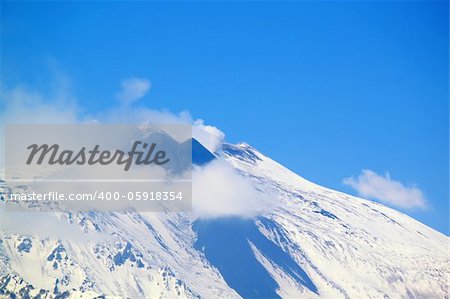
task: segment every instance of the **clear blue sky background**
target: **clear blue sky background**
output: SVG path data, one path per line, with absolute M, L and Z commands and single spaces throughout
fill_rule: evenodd
M 22 82 L 36 89 L 44 88 L 51 75 L 46 68 L 47 57 L 52 57 L 71 78 L 76 97 L 87 112 L 99 111 L 110 105 L 120 81 L 131 76 L 148 77 L 154 86 L 142 103 L 153 108 L 166 108 L 172 111 L 189 110 L 193 115 L 224 130 L 230 142 L 246 141 L 264 153 L 310 180 L 329 187 L 347 192 L 352 192 L 341 180 L 366 168 L 381 173 L 389 171 L 393 177 L 407 184 L 414 183 L 424 191 L 433 208 L 427 211 L 405 211 L 410 215 L 448 235 L 448 110 L 448 1 L 298 2 L 64 2 L 2 2 L 2 85 L 7 88 Z

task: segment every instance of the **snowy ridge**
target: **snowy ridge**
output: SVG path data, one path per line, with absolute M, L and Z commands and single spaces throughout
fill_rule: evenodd
M 263 230 L 268 237 L 298 259 L 299 263 L 309 264 L 311 274 L 318 277 L 314 281 L 329 284 L 319 289 L 324 297 L 334 297 L 340 294 L 345 297 L 357 298 L 363 294 L 367 297 L 440 298 L 448 296 L 448 279 L 450 271 L 449 246 L 449 238 L 440 233 L 401 213 L 377 203 L 361 199 L 328 189 L 306 181 L 274 161 L 262 155 L 246 144 L 230 146 L 233 150 L 256 154 L 256 158 L 250 159 L 244 155 L 230 155 L 228 150 L 223 154 L 236 168 L 253 177 L 260 184 L 276 190 L 281 194 L 280 198 L 283 202 L 271 215 L 267 215 L 276 225 L 274 229 Z
M 82 298 L 93 298 L 99 295 L 124 298 L 237 298 L 241 297 L 326 298 L 447 298 L 450 273 L 449 238 L 405 215 L 382 205 L 319 186 L 304 179 L 245 144 L 234 145 L 224 144 L 222 150 L 216 153 L 219 158 L 223 158 L 243 175 L 250 178 L 255 187 L 271 197 L 274 209 L 253 219 L 223 219 L 204 221 L 195 220 L 190 213 L 49 213 L 48 217 L 74 227 L 87 236 L 97 235 L 102 237 L 68 241 L 34 235 L 16 234 L 1 230 L 0 257 L 0 297 L 8 298 L 12 293 L 21 298 L 42 293 L 42 298 Z

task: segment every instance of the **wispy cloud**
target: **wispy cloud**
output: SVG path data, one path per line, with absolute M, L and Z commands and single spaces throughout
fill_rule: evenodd
M 357 178 L 349 177 L 344 179 L 343 183 L 351 187 L 357 191 L 360 196 L 377 200 L 384 203 L 403 208 L 415 208 L 426 209 L 428 205 L 427 201 L 422 191 L 415 186 L 406 186 L 400 182 L 392 179 L 389 173 L 386 173 L 385 176 L 379 175 L 373 171 L 369 170 L 363 170 L 361 174 Z
M 42 238 L 52 238 L 64 241 L 72 240 L 78 243 L 86 243 L 111 240 L 113 238 L 104 233 L 94 231 L 87 233 L 81 230 L 79 226 L 69 223 L 66 214 L 62 213 L 49 213 L 32 211 L 14 212 L 8 211 L 4 203 L 0 202 L 0 231 L 5 232 L 10 234 L 29 235 Z
M 85 109 L 79 106 L 72 87 L 70 77 L 59 68 L 53 64 L 49 67 L 53 76 L 48 84 L 49 92 L 38 90 L 24 84 L 19 84 L 10 88 L 0 84 L 0 135 L 4 136 L 5 124 L 65 124 L 88 123 L 143 124 L 191 124 L 193 136 L 209 150 L 215 152 L 221 145 L 225 136 L 223 132 L 214 126 L 208 125 L 201 119 L 195 119 L 187 110 L 176 113 L 166 110 L 159 110 L 134 103 L 150 90 L 150 80 L 145 78 L 130 78 L 121 82 L 121 92 L 115 96 L 120 98 L 122 105 L 115 104 L 105 107 L 99 112 L 92 114 L 81 114 Z M 4 138 L 0 138 L 0 168 L 4 166 Z
M 121 90 L 116 96 L 121 102 L 125 104 L 129 104 L 134 102 L 140 99 L 146 95 L 149 91 L 151 87 L 150 80 L 143 78 L 129 78 L 122 81 L 121 84 Z

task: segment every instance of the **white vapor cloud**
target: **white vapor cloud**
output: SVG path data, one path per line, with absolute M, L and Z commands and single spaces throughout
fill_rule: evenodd
M 202 218 L 204 219 L 233 216 L 246 217 L 252 217 L 270 209 L 269 202 L 264 194 L 256 190 L 249 179 L 243 176 L 224 160 L 216 159 L 205 166 L 194 169 L 192 176 L 193 200 L 192 207 L 195 218 Z
M 206 147 L 209 151 L 214 152 L 220 148 L 225 138 L 225 134 L 217 128 L 209 125 L 205 125 L 203 119 L 198 119 L 193 122 L 192 134 L 194 138 L 198 140 L 202 145 Z
M 370 170 L 363 170 L 361 174 L 356 179 L 353 177 L 344 178 L 343 183 L 351 187 L 357 191 L 360 196 L 375 200 L 403 208 L 415 208 L 426 209 L 428 205 L 427 201 L 422 191 L 418 188 L 414 186 L 405 186 L 400 182 L 392 179 L 389 173 L 386 173 L 385 176 L 380 175 Z
M 129 78 L 121 81 L 121 91 L 117 94 L 117 98 L 124 104 L 129 104 L 134 102 L 140 99 L 146 95 L 149 91 L 151 87 L 151 84 L 149 80 L 144 78 Z

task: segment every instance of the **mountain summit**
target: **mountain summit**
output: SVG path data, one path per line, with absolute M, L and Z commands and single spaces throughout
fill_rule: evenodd
M 252 218 L 234 217 L 207 219 L 195 219 L 191 213 L 153 213 L 131 212 L 101 213 L 45 213 L 45 226 L 41 232 L 11 232 L 5 229 L 0 232 L 0 297 L 15 297 L 64 298 L 94 298 L 98 296 L 129 298 L 336 298 L 448 298 L 448 278 L 450 274 L 449 238 L 403 214 L 380 204 L 321 187 L 304 179 L 246 144 L 224 144 L 217 153 L 212 154 L 197 141 L 192 139 L 193 162 L 202 168 L 215 158 L 224 160 L 273 201 L 273 208 Z M 70 227 L 64 237 L 57 234 L 44 235 L 57 227 Z M 17 226 L 22 221 L 33 221 L 33 212 L 26 218 L 17 216 Z

